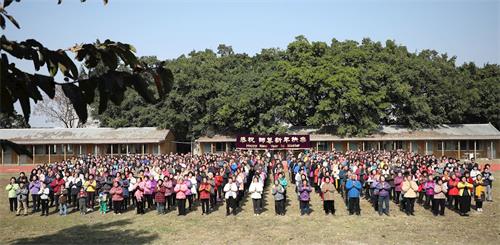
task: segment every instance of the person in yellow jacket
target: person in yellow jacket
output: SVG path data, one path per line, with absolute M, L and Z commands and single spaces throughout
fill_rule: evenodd
M 97 183 L 92 174 L 90 174 L 88 180 L 85 181 L 83 185 L 84 189 L 87 193 L 87 202 L 88 212 L 93 210 L 94 206 L 95 194 L 97 186 Z
M 474 193 L 475 195 L 476 209 L 478 212 L 482 212 L 484 210 L 482 209 L 483 203 L 484 199 L 485 201 L 486 189 L 486 185 L 481 174 L 480 174 L 476 176 L 476 179 L 474 183 L 475 190 Z
M 6 187 L 5 189 L 8 193 L 9 202 L 10 206 L 10 211 L 13 212 L 17 211 L 17 207 L 18 205 L 16 192 L 19 188 L 19 186 L 16 181 L 16 178 L 14 177 L 13 176 L 10 180 L 10 182 Z
M 403 195 L 405 199 L 405 213 L 408 215 L 414 215 L 414 205 L 416 197 L 417 197 L 418 187 L 417 183 L 412 179 L 412 174 L 407 174 L 405 180 L 402 185 L 402 189 Z
M 468 216 L 468 212 L 470 211 L 471 199 L 473 187 L 473 184 L 469 183 L 466 176 L 462 176 L 460 181 L 457 185 L 458 190 L 459 188 L 459 212 L 461 216 Z

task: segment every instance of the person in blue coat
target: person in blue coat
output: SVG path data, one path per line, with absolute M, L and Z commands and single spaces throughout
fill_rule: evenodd
M 347 180 L 345 187 L 347 191 L 348 199 L 349 216 L 350 215 L 354 215 L 352 214 L 356 213 L 356 215 L 360 215 L 360 210 L 359 201 L 360 193 L 362 189 L 361 182 L 356 179 L 356 175 L 352 173 L 349 180 Z

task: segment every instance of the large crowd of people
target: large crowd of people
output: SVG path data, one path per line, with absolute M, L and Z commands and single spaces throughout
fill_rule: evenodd
M 72 158 L 66 161 L 37 165 L 29 174 L 21 173 L 16 177 L 12 177 L 6 187 L 11 212 L 21 215 L 37 214 L 48 217 L 51 208 L 62 216 L 72 212 L 78 212 L 83 215 L 98 210 L 102 215 L 111 212 L 117 215 L 135 209 L 141 215 L 154 210 L 160 215 L 177 210 L 178 215 L 185 215 L 193 211 L 195 206 L 201 206 L 201 215 L 207 215 L 225 204 L 226 215 L 238 215 L 245 197 L 251 199 L 254 215 L 258 216 L 265 210 L 263 206 L 264 191 L 269 184 L 276 215 L 285 215 L 287 199 L 299 202 L 300 215 L 309 215 L 311 211 L 309 203 L 312 195 L 320 195 L 325 215 L 334 215 L 336 211 L 335 199 L 343 201 L 349 215 L 361 215 L 360 199 L 367 199 L 379 215 L 390 215 L 390 206 L 394 206 L 409 216 L 415 215 L 414 210 L 415 202 L 436 215 L 444 216 L 447 208 L 465 216 L 470 212 L 472 203 L 479 214 L 483 209 L 483 202 L 492 200 L 493 175 L 488 164 L 481 168 L 474 160 L 463 162 L 453 158 L 420 155 L 403 151 L 372 151 L 327 152 L 307 151 L 296 152 L 288 151 L 240 151 L 201 155 L 183 154 L 103 156 L 86 155 Z

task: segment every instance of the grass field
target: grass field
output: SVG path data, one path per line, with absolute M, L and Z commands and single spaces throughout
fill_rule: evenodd
M 245 200 L 242 212 L 235 216 L 226 217 L 224 205 L 209 216 L 202 216 L 199 206 L 185 217 L 178 217 L 176 211 L 160 217 L 153 211 L 139 217 L 133 210 L 119 216 L 111 214 L 100 215 L 96 212 L 83 216 L 76 213 L 61 218 L 57 213 L 42 218 L 38 214 L 18 217 L 8 211 L 8 200 L 4 187 L 10 176 L 3 174 L 0 178 L 1 191 L 0 208 L 0 244 L 101 244 L 110 243 L 143 244 L 147 243 L 156 244 L 297 244 L 458 244 L 466 243 L 477 244 L 500 244 L 499 207 L 500 201 L 484 203 L 484 212 L 480 214 L 472 211 L 470 217 L 462 217 L 447 209 L 445 217 L 435 217 L 427 210 L 416 204 L 416 216 L 408 217 L 391 202 L 391 217 L 379 216 L 365 200 L 361 200 L 362 216 L 348 216 L 339 195 L 335 199 L 336 216 L 324 216 L 319 196 L 313 194 L 312 203 L 313 213 L 309 216 L 299 216 L 298 201 L 290 193 L 287 208 L 287 215 L 282 217 L 274 215 L 274 203 L 268 187 L 265 194 L 265 212 L 260 216 L 253 216 L 251 200 Z M 500 197 L 500 188 L 494 188 L 494 197 Z M 288 193 L 294 192 L 289 186 Z

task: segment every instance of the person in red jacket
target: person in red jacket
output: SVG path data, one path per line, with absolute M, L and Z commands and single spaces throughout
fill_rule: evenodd
M 448 182 L 448 205 L 451 209 L 452 207 L 456 210 L 458 210 L 459 198 L 459 190 L 457 187 L 459 180 L 454 173 L 453 173 L 449 181 Z
M 51 187 L 54 194 L 55 205 L 56 207 L 56 212 L 60 211 L 59 210 L 59 197 L 61 192 L 61 188 L 64 188 L 65 182 L 61 175 L 59 174 L 57 174 L 55 179 L 50 183 L 50 187 Z
M 223 180 L 224 182 L 223 176 L 219 173 L 221 172 L 216 172 L 215 180 L 215 184 L 216 190 L 215 190 L 217 198 L 217 202 L 222 202 L 223 198 L 222 197 L 223 193 L 222 190 L 223 186 Z
M 207 178 L 208 177 L 204 177 L 202 178 L 202 182 L 200 185 L 199 190 L 202 207 L 202 215 L 208 215 L 209 213 L 209 202 L 211 189 L 211 185 L 208 183 Z
M 113 183 L 113 187 L 111 188 L 109 192 L 111 196 L 111 199 L 113 203 L 113 206 L 114 214 L 121 214 L 122 209 L 121 206 L 124 198 L 123 195 L 123 190 L 118 181 L 114 181 Z
M 167 190 L 166 186 L 164 184 L 163 180 L 159 179 L 161 180 L 158 180 L 157 185 L 155 191 L 155 198 L 156 206 L 158 214 L 165 214 L 165 210 L 166 198 L 165 194 Z

